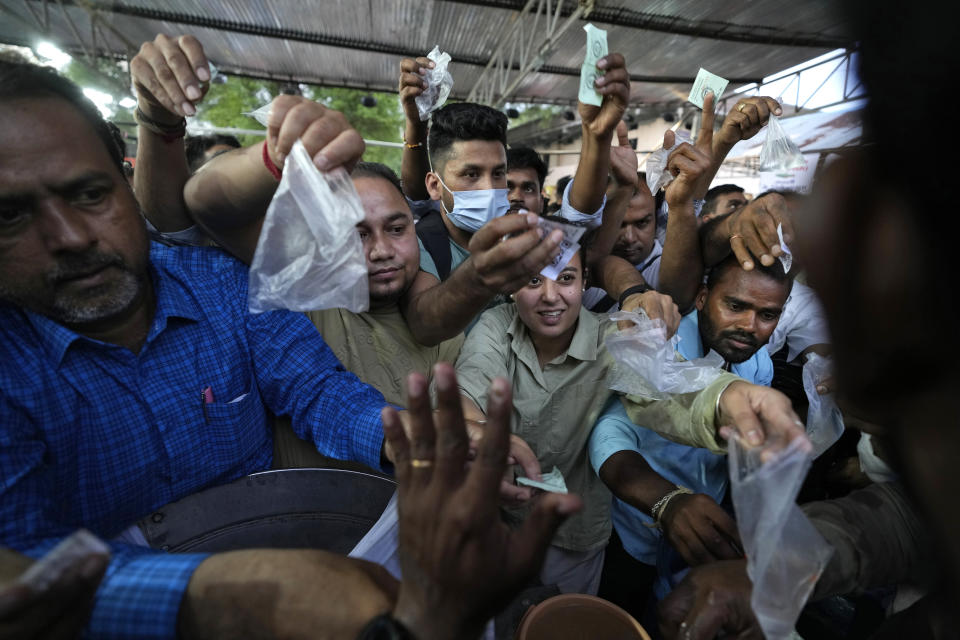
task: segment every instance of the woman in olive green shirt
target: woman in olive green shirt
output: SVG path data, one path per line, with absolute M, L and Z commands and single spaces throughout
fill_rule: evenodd
M 515 302 L 487 310 L 467 337 L 455 366 L 467 417 L 482 421 L 490 382 L 498 376 L 512 381 L 514 409 L 512 431 L 531 446 L 544 472 L 559 467 L 569 490 L 582 496 L 586 507 L 560 527 L 547 556 L 541 578 L 544 584 L 557 584 L 563 592 L 597 593 L 604 549 L 610 534 L 610 493 L 589 466 L 586 445 L 590 432 L 610 394 L 606 379 L 612 360 L 602 343 L 606 334 L 616 328 L 614 324 L 582 307 L 581 298 L 585 285 L 581 251 L 561 272 L 555 282 L 539 275 L 513 296 Z M 526 509 L 511 510 L 521 518 Z

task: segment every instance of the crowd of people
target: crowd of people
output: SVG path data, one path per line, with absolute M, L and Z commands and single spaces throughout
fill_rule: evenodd
M 428 57 L 400 60 L 398 90 L 405 117 L 402 173 L 363 159 L 364 141 L 343 115 L 301 96 L 279 95 L 270 104 L 265 141 L 244 148 L 232 137 L 188 138 L 185 125 L 210 86 L 210 66 L 196 37 L 160 35 L 143 45 L 129 66 L 137 96 L 138 148 L 132 182 L 124 172 L 124 142 L 78 87 L 52 70 L 17 59 L 0 59 L 0 413 L 0 636 L 14 638 L 215 638 L 242 637 L 419 638 L 514 637 L 490 621 L 531 593 L 598 595 L 618 605 L 661 638 L 763 637 L 751 604 L 752 582 L 731 496 L 726 447 L 732 437 L 772 457 L 792 443 L 808 451 L 803 369 L 811 354 L 835 359 L 835 375 L 817 381 L 816 395 L 837 396 L 847 430 L 816 462 L 800 499 L 807 518 L 834 550 L 797 625 L 803 637 L 954 638 L 959 527 L 952 501 L 959 444 L 952 395 L 955 372 L 942 355 L 957 335 L 937 301 L 956 286 L 942 262 L 953 225 L 942 165 L 900 162 L 917 141 L 889 100 L 873 100 L 867 108 L 869 146 L 828 166 L 808 195 L 772 191 L 752 197 L 736 184 L 710 185 L 734 144 L 754 137 L 783 107 L 771 97 L 741 97 L 719 122 L 708 94 L 696 138 L 673 149 L 664 168 L 674 179 L 652 194 L 623 121 L 630 94 L 629 62 L 615 52 L 597 61 L 599 106 L 578 103 L 583 146 L 575 173 L 558 186 L 555 206 L 544 200 L 547 166 L 535 149 L 508 145 L 507 116 L 486 105 L 452 101 L 422 120 L 415 100 L 427 89 Z M 256 472 L 342 463 L 393 477 L 397 484 L 397 568 L 316 549 L 250 549 L 217 553 L 171 553 L 148 545 L 142 519 L 170 503 Z M 298 139 L 321 172 L 346 167 L 364 209 L 358 232 L 367 264 L 369 309 L 249 312 L 248 277 L 267 211 Z M 718 358 L 708 382 L 692 392 L 639 394 L 615 391 L 609 337 L 630 329 L 616 310 L 657 321 L 683 361 Z M 862 78 L 873 96 L 885 96 L 937 50 L 922 11 L 881 4 L 850 3 L 847 11 L 862 37 Z M 44 583 L 27 577 L 79 528 L 91 531 L 107 546 L 80 554 Z M 563 231 L 541 231 L 541 221 L 585 228 L 577 250 L 552 278 L 540 273 L 562 253 Z M 929 113 L 945 105 L 943 87 L 930 80 L 910 102 Z M 822 603 L 841 597 L 858 609 L 857 624 Z M 539 490 L 535 485 L 560 475 L 568 492 Z

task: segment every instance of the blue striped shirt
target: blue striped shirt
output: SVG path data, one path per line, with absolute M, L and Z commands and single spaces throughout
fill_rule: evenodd
M 272 438 L 265 411 L 291 416 L 297 433 L 327 455 L 379 467 L 382 443 L 380 412 L 385 403 L 381 394 L 344 369 L 305 315 L 279 311 L 255 315 L 247 311 L 247 268 L 217 249 L 151 246 L 150 270 L 157 310 L 140 353 L 84 337 L 46 318 L 0 303 L 0 544 L 38 557 L 75 528 L 85 527 L 107 540 L 159 507 L 205 488 L 272 466 Z M 193 570 L 206 556 L 167 554 L 116 543 L 113 560 L 99 592 L 88 632 L 99 637 L 174 637 L 178 607 Z M 210 387 L 213 403 L 204 403 L 203 390 Z

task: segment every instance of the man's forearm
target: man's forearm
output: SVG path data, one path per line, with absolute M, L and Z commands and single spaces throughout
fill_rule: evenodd
M 592 214 L 602 206 L 607 183 L 607 178 L 609 170 L 609 157 L 612 134 L 601 137 L 594 136 L 587 128 L 583 127 L 580 159 L 570 191 L 569 201 L 571 206 L 578 211 L 588 214 Z
M 215 554 L 198 566 L 189 583 L 178 616 L 179 637 L 184 639 L 251 638 L 355 638 L 370 619 L 394 608 L 398 584 L 381 566 L 317 550 L 246 550 Z
M 604 208 L 602 222 L 587 250 L 587 267 L 593 271 L 598 270 L 602 260 L 611 253 L 619 234 L 621 225 L 630 201 L 634 193 L 633 185 L 622 185 L 614 184 L 608 191 L 607 203 Z
M 682 314 L 691 308 L 702 278 L 703 267 L 697 221 L 692 201 L 670 205 L 670 210 L 661 260 L 658 287 L 660 292 L 670 295 L 676 303 Z
M 704 224 L 700 231 L 700 237 L 702 264 L 703 268 L 710 268 L 725 259 L 731 253 L 730 242 L 730 223 L 739 212 L 734 212 L 711 220 Z
M 675 489 L 675 485 L 655 471 L 641 454 L 635 451 L 625 450 L 613 454 L 604 463 L 598 473 L 602 480 L 616 497 L 644 513 L 649 514 L 653 505 L 669 492 Z
M 192 217 L 232 253 L 247 263 L 251 261 L 255 250 L 260 227 L 278 183 L 264 164 L 262 143 L 217 156 L 190 178 L 184 190 L 186 205 Z
M 404 315 L 411 332 L 419 343 L 425 346 L 433 346 L 459 335 L 487 305 L 496 294 L 483 286 L 476 277 L 471 257 L 454 270 L 446 280 L 411 297 L 404 311 Z
M 642 276 L 635 266 L 622 258 L 616 256 L 608 255 L 600 260 L 596 273 L 596 281 L 590 284 L 603 288 L 612 299 L 618 299 L 622 293 L 631 287 L 647 284 Z
M 157 230 L 163 232 L 171 232 L 183 230 L 195 224 L 188 213 L 184 200 L 184 187 L 190 175 L 186 160 L 184 142 L 182 138 L 167 142 L 158 134 L 142 126 L 138 126 L 137 162 L 134 173 L 134 187 L 138 201 L 143 209 L 144 214 Z
M 401 177 L 404 194 L 409 198 L 416 201 L 429 199 L 430 195 L 425 186 L 425 178 L 430 169 L 427 148 L 427 128 L 425 123 L 408 121 L 405 128 L 405 144 L 410 145 L 421 145 L 414 148 L 406 145 L 403 150 L 401 165 Z

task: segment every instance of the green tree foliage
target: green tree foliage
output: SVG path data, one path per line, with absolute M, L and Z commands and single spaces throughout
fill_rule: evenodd
M 403 117 L 396 95 L 359 90 L 301 85 L 303 95 L 341 112 L 366 140 L 400 142 Z M 207 95 L 198 108 L 197 119 L 215 126 L 254 129 L 262 128 L 255 120 L 242 114 L 254 110 L 266 104 L 280 92 L 281 84 L 274 82 L 231 76 L 221 83 L 213 83 Z M 385 163 L 399 173 L 401 156 L 401 149 L 368 145 L 363 159 Z M 248 145 L 260 141 L 263 137 L 252 135 L 240 135 L 241 144 Z M 361 97 L 372 95 L 376 100 L 376 105 L 372 107 L 362 106 Z

